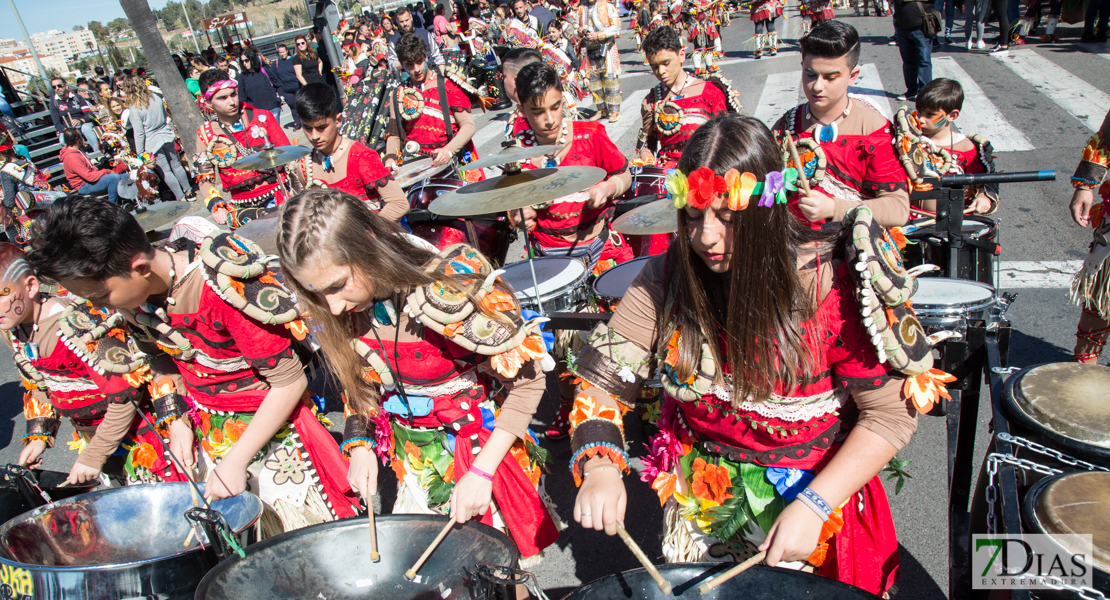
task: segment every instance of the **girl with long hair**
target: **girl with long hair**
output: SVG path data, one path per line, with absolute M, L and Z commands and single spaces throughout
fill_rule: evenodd
M 547 385 L 541 363 L 551 363 L 538 329 L 538 321 L 523 314 L 510 288 L 500 281 L 486 259 L 465 244 L 439 251 L 371 211 L 364 201 L 338 190 L 313 188 L 283 204 L 277 249 L 286 279 L 309 316 L 310 325 L 344 394 L 347 411 L 343 450 L 350 460 L 348 481 L 365 499 L 376 492 L 377 458 L 392 466 L 400 483 L 394 513 L 448 513 L 461 524 L 472 518 L 508 531 L 525 558 L 535 560 L 558 536 L 553 510 L 547 506 L 542 488 L 540 449 L 527 427 Z
M 294 71 L 301 86 L 314 82 L 324 82 L 322 62 L 316 54 L 308 38 L 302 34 L 295 37 L 296 54 L 293 60 Z
M 184 200 L 188 197 L 195 199 L 191 183 L 175 147 L 176 132 L 169 118 L 161 97 L 153 92 L 144 78 L 133 75 L 127 77 L 124 82 L 124 89 L 129 110 L 128 121 L 134 133 L 135 148 L 137 152 L 150 154 L 161 177 L 178 201 Z
M 572 415 L 572 470 L 580 486 L 573 517 L 585 527 L 615 533 L 615 523 L 625 521 L 626 495 L 620 475 L 628 470 L 620 414 L 630 408 L 657 355 L 664 395 L 641 478 L 653 485 L 664 507 L 664 554 L 670 562 L 700 561 L 730 555 L 738 561 L 766 549 L 768 565 L 816 568 L 819 573 L 882 595 L 897 578 L 898 548 L 889 506 L 878 474 L 915 431 L 916 412 L 903 392 L 901 376 L 890 368 L 863 325 L 853 271 L 843 259 L 835 234 L 809 230 L 787 209 L 785 192 L 797 177 L 795 169 L 784 169 L 782 154 L 766 126 L 752 118 L 726 114 L 709 121 L 692 136 L 667 186 L 678 209 L 678 232 L 667 253 L 650 259 L 629 289 L 612 319 L 594 330 L 572 368 L 580 380 Z

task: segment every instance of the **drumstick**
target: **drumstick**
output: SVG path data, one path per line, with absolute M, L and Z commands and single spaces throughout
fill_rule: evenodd
M 790 132 L 786 130 L 785 134 L 788 144 L 791 157 L 799 174 L 798 180 L 806 195 L 811 194 L 811 189 L 809 185 L 808 178 L 805 173 L 804 166 L 801 160 L 794 140 Z
M 705 594 L 731 579 L 739 575 L 751 567 L 764 560 L 767 551 L 760 551 L 755 555 L 714 578 L 699 585 L 698 590 L 701 594 Z
M 671 594 L 672 588 L 671 584 L 662 576 L 643 551 L 631 537 L 622 525 L 618 522 L 616 526 L 618 534 L 659 587 L 660 591 L 665 595 Z
M 416 573 L 431 554 L 446 536 L 450 531 L 455 523 L 454 519 L 451 517 L 445 526 L 422 554 L 411 568 L 405 572 L 404 576 L 407 580 L 412 581 L 416 578 Z
M 380 555 L 378 551 L 378 546 L 376 532 L 375 518 L 373 502 L 373 493 L 368 496 L 367 504 L 368 518 L 370 530 L 371 546 L 370 558 L 372 563 L 376 563 L 380 561 Z

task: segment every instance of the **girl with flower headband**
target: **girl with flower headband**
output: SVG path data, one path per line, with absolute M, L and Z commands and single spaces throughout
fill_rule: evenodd
M 730 555 L 738 561 L 766 549 L 768 565 L 816 569 L 818 573 L 882 595 L 898 575 L 898 545 L 885 492 L 878 474 L 916 430 L 915 412 L 902 391 L 902 376 L 887 366 L 864 327 L 852 272 L 836 248 L 837 235 L 809 229 L 793 216 L 785 202 L 796 187 L 797 171 L 785 169 L 775 140 L 763 123 L 748 117 L 723 114 L 696 130 L 666 185 L 678 211 L 678 235 L 666 254 L 649 259 L 609 322 L 596 327 L 572 367 L 579 387 L 572 413 L 572 472 L 580 487 L 573 515 L 585 527 L 615 533 L 615 523 L 624 521 L 627 496 L 621 479 L 629 470 L 620 415 L 631 408 L 644 381 L 653 376 L 656 356 L 665 397 L 641 478 L 653 486 L 664 509 L 664 555 L 672 562 L 708 560 Z
M 224 70 L 211 69 L 201 74 L 199 82 L 202 92 L 198 99 L 211 109 L 213 118 L 197 129 L 197 146 L 200 152 L 195 170 L 199 187 L 199 194 L 217 222 L 235 229 L 270 212 L 284 201 L 278 178 L 282 176 L 277 170 L 247 171 L 230 168 L 236 161 L 259 151 L 268 143 L 274 146 L 285 146 L 291 143 L 271 111 L 258 109 L 239 100 L 238 85 Z M 217 177 L 222 191 L 229 194 L 231 198 L 224 198 L 216 186 Z
M 282 207 L 277 249 L 286 280 L 310 318 L 312 330 L 344 392 L 346 415 L 343 450 L 349 461 L 347 480 L 366 500 L 377 491 L 378 458 L 395 470 L 399 485 L 394 513 L 449 513 L 461 524 L 473 518 L 508 531 L 526 561 L 535 562 L 558 535 L 553 509 L 546 505 L 540 470 L 546 454 L 527 427 L 547 386 L 544 371 L 553 365 L 541 336 L 538 316 L 524 311 L 490 264 L 474 249 L 460 243 L 439 251 L 372 211 L 364 201 L 337 189 L 313 188 L 294 197 Z

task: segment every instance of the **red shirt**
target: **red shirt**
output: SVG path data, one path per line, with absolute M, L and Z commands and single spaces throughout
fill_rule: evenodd
M 328 184 L 320 184 L 355 196 L 367 202 L 377 211 L 382 208 L 378 189 L 393 180 L 391 172 L 383 164 L 377 152 L 356 141 L 348 151 L 345 176 L 342 180 Z M 296 168 L 306 184 L 313 184 L 309 179 L 309 167 L 314 172 L 312 179 L 316 180 L 315 172 L 323 167 L 311 163 L 312 155 L 299 159 Z
M 432 151 L 441 148 L 448 143 L 444 120 L 446 116 L 443 112 L 440 102 L 438 83 L 426 88 L 421 90 L 424 105 L 420 116 L 412 121 L 399 120 L 405 131 L 407 139 L 418 142 L 421 146 L 421 152 L 430 155 Z M 445 78 L 444 83 L 448 106 L 450 113 L 471 112 L 471 102 L 464 92 L 453 82 Z M 450 119 L 453 134 L 457 134 L 459 127 L 457 121 Z
M 658 165 L 663 168 L 671 168 L 676 166 L 688 140 L 699 127 L 715 116 L 728 110 L 725 96 L 718 86 L 710 82 L 704 82 L 701 93 L 691 96 L 680 94 L 665 101 L 666 105 L 676 105 L 679 110 L 675 111 L 673 107 L 665 106 L 662 115 L 658 113 L 659 105 L 666 91 L 662 83 L 652 91 L 647 105 L 652 111 L 650 135 L 654 135 L 659 142 Z M 678 130 L 667 134 L 660 126 L 660 119 L 679 120 L 680 126 Z
M 199 138 L 208 146 L 219 137 L 230 135 L 238 149 L 241 158 L 258 151 L 269 141 L 275 146 L 290 146 L 289 140 L 277 119 L 269 111 L 261 110 L 244 103 L 242 108 L 250 118 L 249 125 L 239 132 L 232 132 L 225 125 L 217 129 L 212 121 L 207 122 L 198 129 Z M 278 198 L 279 203 L 283 200 L 276 180 L 271 183 L 265 183 L 274 176 L 272 172 L 245 171 L 228 168 L 218 168 L 218 172 L 223 188 L 230 191 L 233 203 L 255 200 L 263 196 L 272 195 Z M 200 150 L 208 152 L 209 147 Z

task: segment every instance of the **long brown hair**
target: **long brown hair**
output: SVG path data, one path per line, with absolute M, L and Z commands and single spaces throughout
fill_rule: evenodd
M 123 89 L 126 99 L 126 105 L 131 107 L 146 108 L 149 106 L 152 94 L 147 81 L 143 78 L 135 75 L 131 75 L 124 78 Z
M 798 255 L 827 250 L 835 235 L 813 231 L 801 223 L 785 205 L 758 207 L 758 197 L 753 197 L 745 210 L 733 212 L 731 258 L 728 274 L 714 274 L 690 247 L 690 225 L 686 210 L 678 210 L 677 240 L 670 246 L 668 263 L 673 266 L 671 306 L 661 314 L 659 350 L 662 355 L 675 332 L 681 332 L 678 343 L 679 359 L 674 371 L 681 381 L 697 373 L 703 339 L 707 341 L 717 365 L 729 365 L 734 392 L 733 403 L 769 398 L 777 382 L 793 388 L 814 363 L 803 322 L 814 317 L 817 307 L 816 290 L 799 276 Z M 700 127 L 689 140 L 676 168 L 686 174 L 704 166 L 723 176 L 729 169 L 753 173 L 761 182 L 769 172 L 784 169 L 781 152 L 767 127 L 754 118 L 723 114 Z M 728 357 L 721 357 L 718 340 L 724 334 Z M 723 381 L 723 369 L 718 367 L 718 383 Z
M 310 60 L 314 61 L 319 59 L 312 47 L 310 40 L 305 35 L 297 35 L 294 40 L 294 47 L 296 48 L 297 56 L 302 60 Z M 302 50 L 296 46 L 296 40 L 305 40 L 305 48 Z

